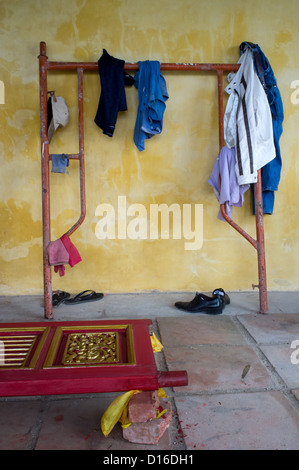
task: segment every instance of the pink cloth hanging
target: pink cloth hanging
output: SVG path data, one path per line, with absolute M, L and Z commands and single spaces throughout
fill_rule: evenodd
M 64 234 L 61 238 L 61 240 L 69 255 L 69 259 L 68 264 L 72 267 L 81 261 L 82 261 L 81 257 L 78 251 L 68 236 Z
M 65 264 L 69 264 L 72 268 L 74 266 L 82 260 L 80 255 L 77 249 L 65 233 L 61 238 L 49 243 L 48 249 L 49 263 L 50 265 L 54 266 L 54 271 L 59 273 L 60 277 L 65 275 Z

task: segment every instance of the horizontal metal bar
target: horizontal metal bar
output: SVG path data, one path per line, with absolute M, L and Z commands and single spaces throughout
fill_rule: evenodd
M 64 154 L 67 155 L 69 159 L 78 160 L 80 159 L 80 154 L 78 153 L 76 154 Z M 49 160 L 52 160 L 52 154 L 49 154 Z
M 236 71 L 240 68 L 238 64 L 223 64 L 189 63 L 160 63 L 160 70 L 169 71 L 220 71 L 218 70 L 227 71 Z M 51 61 L 47 61 L 47 70 L 74 70 L 81 69 L 85 71 L 98 71 L 98 62 L 69 62 Z M 125 63 L 124 68 L 126 70 L 138 70 L 139 68 L 138 63 Z

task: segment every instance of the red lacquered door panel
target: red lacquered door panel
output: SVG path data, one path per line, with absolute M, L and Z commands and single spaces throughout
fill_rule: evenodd
M 0 396 L 53 395 L 64 394 L 111 392 L 137 389 L 144 390 L 154 390 L 159 388 L 160 376 L 164 386 L 187 385 L 186 371 L 171 373 L 161 373 L 157 370 L 149 332 L 150 320 L 118 320 L 91 322 L 18 323 L 8 323 L 0 325 Z

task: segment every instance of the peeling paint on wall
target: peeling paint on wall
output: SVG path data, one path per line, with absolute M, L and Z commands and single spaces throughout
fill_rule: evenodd
M 298 290 L 298 188 L 298 132 L 299 106 L 291 102 L 291 82 L 299 79 L 299 61 L 297 52 L 299 11 L 297 0 L 285 3 L 275 0 L 252 1 L 241 5 L 235 0 L 187 0 L 183 2 L 148 0 L 69 0 L 61 1 L 11 0 L 0 5 L 0 27 L 2 32 L 0 56 L 0 83 L 5 84 L 5 100 L 0 101 L 1 125 L 0 148 L 1 182 L 0 189 L 1 219 L 0 251 L 1 277 L 0 294 L 42 293 L 42 248 L 38 57 L 40 41 L 46 41 L 49 60 L 98 61 L 104 47 L 112 55 L 130 62 L 142 60 L 158 60 L 162 62 L 238 62 L 238 46 L 244 39 L 258 43 L 268 57 L 275 72 L 284 103 L 285 119 L 281 145 L 283 160 L 282 175 L 273 216 L 265 216 L 266 257 L 269 290 Z M 139 152 L 132 141 L 139 97 L 135 88 L 126 88 L 128 110 L 119 114 L 113 139 L 104 136 L 93 122 L 101 92 L 98 73 L 85 73 L 84 78 L 84 98 L 87 213 L 84 223 L 72 238 L 82 257 L 83 262 L 67 270 L 64 279 L 53 273 L 53 287 L 78 292 L 86 288 L 109 292 L 160 291 L 209 291 L 220 286 L 227 290 L 249 290 L 257 281 L 256 251 L 230 227 L 217 219 L 218 205 L 213 191 L 207 183 L 218 152 L 217 87 L 214 75 L 197 73 L 165 72 L 169 99 L 166 104 L 162 134 L 146 141 L 146 151 Z M 197 251 L 184 251 L 184 240 L 129 240 L 98 240 L 95 233 L 97 218 L 94 213 L 97 206 L 104 203 L 116 205 L 119 195 L 125 195 L 129 204 L 138 203 L 148 209 L 151 204 L 203 204 L 203 247 Z M 71 161 L 66 174 L 51 174 L 51 239 L 59 238 L 77 220 L 79 213 L 79 178 L 77 162 Z M 66 99 L 72 117 L 67 127 L 56 132 L 50 147 L 50 153 L 74 153 L 78 152 L 77 117 L 77 79 L 74 73 L 52 72 L 48 78 L 48 88 Z M 234 219 L 247 231 L 255 237 L 255 220 L 252 215 L 250 195 L 248 191 L 243 209 L 234 210 Z

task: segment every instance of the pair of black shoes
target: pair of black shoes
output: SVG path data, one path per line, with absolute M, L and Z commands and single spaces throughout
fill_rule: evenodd
M 179 309 L 187 311 L 191 313 L 199 313 L 204 312 L 210 314 L 221 314 L 225 306 L 230 303 L 230 299 L 228 295 L 224 291 L 222 288 L 219 288 L 214 290 L 211 297 L 201 293 L 196 293 L 196 296 L 189 302 L 185 302 L 179 301 L 175 303 L 175 307 Z

